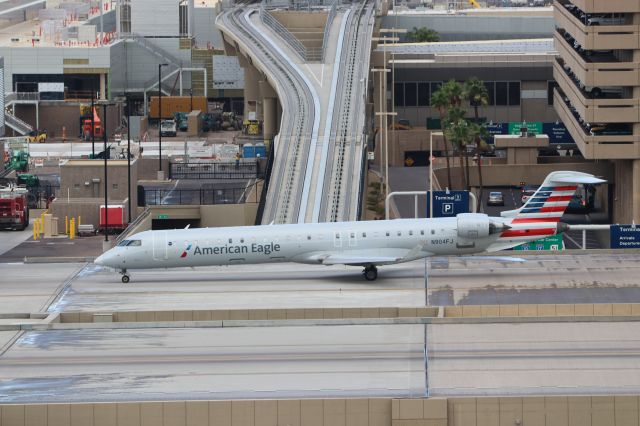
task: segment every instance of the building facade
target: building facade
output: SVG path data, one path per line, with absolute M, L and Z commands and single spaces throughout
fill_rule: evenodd
M 612 208 L 614 220 L 619 223 L 640 222 L 640 1 L 555 0 L 554 13 L 556 24 L 554 36 L 558 56 L 553 63 L 553 73 L 558 85 L 554 94 L 555 108 L 585 158 L 596 160 L 611 160 L 615 168 L 615 181 Z

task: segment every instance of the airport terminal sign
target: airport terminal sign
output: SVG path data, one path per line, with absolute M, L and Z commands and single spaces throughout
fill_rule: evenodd
M 640 248 L 640 226 L 632 225 L 610 225 L 610 245 L 612 249 L 617 249 Z
M 433 196 L 433 217 L 454 217 L 460 213 L 469 213 L 469 195 L 468 191 L 434 191 Z M 428 191 L 427 193 L 427 216 L 430 211 L 430 199 Z
M 513 250 L 519 250 L 524 251 L 533 250 L 546 251 L 550 250 L 555 251 L 564 249 L 564 245 L 563 241 L 562 234 L 558 234 L 549 237 L 516 246 Z

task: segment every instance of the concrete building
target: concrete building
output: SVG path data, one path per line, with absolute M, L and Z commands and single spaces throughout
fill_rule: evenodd
M 553 62 L 553 73 L 558 85 L 554 95 L 556 109 L 585 158 L 596 160 L 611 160 L 615 169 L 615 191 L 612 198 L 612 209 L 615 221 L 621 223 L 640 222 L 640 42 L 638 36 L 640 29 L 640 3 L 636 1 L 622 1 L 564 0 L 554 2 L 554 14 L 557 26 L 554 37 L 559 57 Z

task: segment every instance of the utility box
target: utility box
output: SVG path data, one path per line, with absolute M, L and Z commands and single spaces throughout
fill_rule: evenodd
M 126 221 L 125 210 L 125 205 L 113 204 L 115 205 L 108 205 L 108 210 L 104 205 L 100 205 L 100 230 L 104 230 L 106 226 L 107 230 L 121 230 L 125 229 L 127 225 Z
M 202 112 L 199 110 L 195 110 L 190 112 L 187 116 L 188 128 L 187 132 L 187 136 L 199 136 L 202 128 Z

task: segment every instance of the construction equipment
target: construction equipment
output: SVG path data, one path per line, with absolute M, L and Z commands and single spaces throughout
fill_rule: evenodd
M 47 138 L 47 131 L 45 130 L 35 130 L 31 132 L 30 132 L 28 136 L 27 137 L 28 142 L 33 143 L 42 143 L 46 142 Z
M 10 156 L 8 164 L 6 168 L 11 170 L 15 170 L 17 172 L 26 172 L 28 168 L 28 163 L 29 155 L 27 152 L 23 151 L 14 150 Z
M 469 3 L 475 8 L 481 8 L 481 5 L 475 0 L 469 0 Z
M 4 229 L 23 230 L 29 225 L 29 209 L 27 203 L 28 192 L 26 188 L 14 186 L 9 186 L 5 187 L 0 187 L 0 228 Z
M 199 110 L 204 113 L 208 112 L 207 98 L 203 96 L 162 96 L 162 119 L 168 119 L 173 118 L 174 113 L 186 111 L 190 112 L 194 110 Z M 160 102 L 158 96 L 154 96 L 150 98 L 149 113 L 149 118 L 154 119 L 158 119 Z
M 187 131 L 188 129 L 188 124 L 187 113 L 183 112 L 175 112 L 173 115 L 174 120 L 176 124 L 177 129 L 180 131 Z
M 88 115 L 82 115 L 82 136 L 86 142 L 87 141 L 91 140 L 93 132 L 94 138 L 99 139 L 103 137 L 103 129 L 100 118 L 95 107 L 94 107 L 92 113 L 90 110 Z M 93 130 L 92 128 L 92 124 L 91 113 L 93 116 Z

